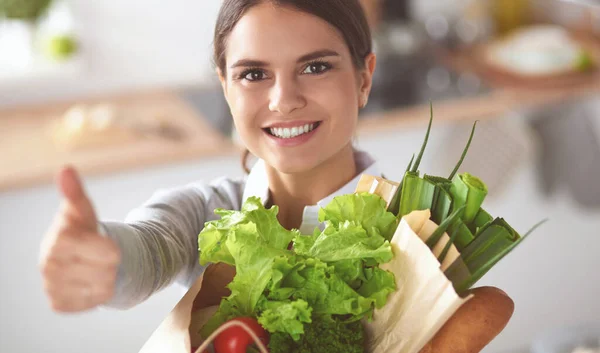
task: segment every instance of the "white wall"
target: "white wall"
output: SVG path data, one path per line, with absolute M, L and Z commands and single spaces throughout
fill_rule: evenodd
M 168 288 L 148 301 L 129 311 L 98 311 L 74 315 L 57 315 L 50 310 L 44 294 L 40 275 L 37 267 L 40 242 L 59 204 L 58 191 L 53 187 L 41 187 L 20 191 L 0 193 L 0 352 L 22 353 L 45 352 L 136 353 L 184 293 L 178 287 Z M 166 167 L 152 168 L 133 173 L 121 173 L 101 178 L 85 178 L 85 184 L 95 205 L 99 218 L 109 220 L 122 220 L 127 212 L 144 201 L 156 190 L 162 187 L 183 184 L 197 179 L 209 180 L 225 174 L 232 175 L 240 173 L 239 158 L 206 159 Z
M 28 79 L 21 82 L 0 82 L 0 106 L 67 98 L 125 90 L 136 88 L 183 84 L 194 82 L 205 82 L 214 77 L 211 64 L 212 36 L 220 1 L 212 0 L 173 0 L 169 1 L 151 0 L 104 0 L 100 1 L 84 0 L 69 0 L 81 41 L 86 68 L 80 75 L 47 79 Z
M 540 219 L 548 217 L 552 220 L 490 271 L 478 285 L 493 285 L 502 288 L 514 299 L 516 306 L 515 314 L 505 331 L 489 346 L 486 352 L 522 352 L 539 333 L 556 326 L 600 319 L 600 278 L 597 273 L 600 248 L 598 233 L 600 226 L 600 213 L 578 209 L 568 198 L 561 196 L 547 200 L 538 192 L 534 164 L 529 160 L 521 164 L 502 195 L 486 201 L 486 208 L 495 215 L 501 215 L 518 230 L 523 232 Z M 37 257 L 40 240 L 57 207 L 58 195 L 53 187 L 43 187 L 0 194 L 0 311 L 0 352 L 22 353 L 37 352 L 68 352 L 85 351 L 91 353 L 132 353 L 138 350 L 183 294 L 175 288 L 166 290 L 142 305 L 126 312 L 95 312 L 72 316 L 60 316 L 50 312 L 43 293 L 37 266 Z M 239 158 L 201 160 L 129 173 L 120 173 L 107 177 L 87 179 L 87 187 L 102 219 L 122 219 L 128 210 L 144 201 L 156 189 L 200 179 L 208 180 L 224 174 L 232 175 L 240 173 Z M 421 145 L 424 129 L 411 129 L 403 131 L 391 131 L 359 140 L 360 147 L 369 150 L 379 159 L 389 179 L 398 179 L 411 155 Z M 422 164 L 422 172 L 439 173 L 439 159 L 445 157 L 440 145 L 450 131 L 439 125 L 432 133 L 430 146 Z

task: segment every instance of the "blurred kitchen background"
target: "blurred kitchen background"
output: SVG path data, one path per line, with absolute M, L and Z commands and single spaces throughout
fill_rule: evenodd
M 480 120 L 471 149 L 462 169 L 482 177 L 490 188 L 486 206 L 493 215 L 500 215 L 522 233 L 545 217 L 551 220 L 488 273 L 478 285 L 494 285 L 506 291 L 516 301 L 515 315 L 504 331 L 485 351 L 489 353 L 568 352 L 583 341 L 560 346 L 561 339 L 592 331 L 600 341 L 600 135 L 600 3 L 596 0 L 363 0 L 373 30 L 378 63 L 372 96 L 359 121 L 358 146 L 378 156 L 388 179 L 399 180 L 411 155 L 419 149 L 429 115 L 429 102 L 433 102 L 435 123 L 421 170 L 430 174 L 448 174 L 461 152 L 474 121 Z M 0 284 L 0 352 L 136 352 L 184 293 L 178 288 L 167 289 L 138 307 L 126 312 L 99 311 L 65 316 L 51 312 L 45 298 L 37 265 L 39 244 L 59 204 L 59 196 L 52 176 L 64 162 L 78 166 L 101 218 L 119 220 L 158 189 L 226 175 L 241 175 L 240 150 L 228 110 L 211 65 L 212 32 L 220 0 L 151 0 L 0 0 Z

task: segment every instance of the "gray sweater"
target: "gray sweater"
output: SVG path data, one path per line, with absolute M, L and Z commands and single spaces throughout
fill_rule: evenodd
M 224 177 L 216 179 L 209 183 L 198 182 L 165 190 L 158 191 L 145 203 L 128 214 L 123 222 L 99 222 L 99 231 L 117 242 L 122 254 L 122 261 L 118 271 L 117 281 L 114 298 L 105 307 L 119 309 L 128 309 L 144 301 L 157 292 L 175 283 L 179 283 L 186 288 L 190 288 L 205 268 L 199 264 L 198 234 L 202 231 L 205 223 L 219 218 L 213 211 L 218 208 L 240 210 L 243 201 L 252 196 L 260 197 L 264 204 L 268 201 L 269 191 L 265 165 L 263 161 L 258 161 L 248 176 L 236 179 Z M 318 221 L 318 209 L 327 205 L 335 196 L 354 192 L 361 174 L 380 175 L 375 162 L 367 153 L 356 151 L 355 156 L 357 164 L 358 175 L 344 186 L 313 206 L 305 207 L 300 231 L 307 235 L 320 225 Z

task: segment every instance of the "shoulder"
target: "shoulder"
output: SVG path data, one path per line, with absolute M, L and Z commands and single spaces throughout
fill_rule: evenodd
M 224 176 L 211 180 L 206 181 L 199 180 L 184 184 L 163 188 L 156 190 L 146 202 L 144 206 L 153 206 L 160 205 L 188 209 L 197 209 L 200 207 L 207 209 L 223 208 L 230 209 L 240 209 L 243 192 L 246 184 L 246 176 L 234 177 Z

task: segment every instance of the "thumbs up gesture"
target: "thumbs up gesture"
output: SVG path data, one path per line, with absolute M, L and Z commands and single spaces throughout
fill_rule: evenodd
M 40 268 L 43 278 L 44 288 L 52 308 L 55 312 L 78 312 L 94 308 L 109 301 L 114 294 L 117 272 L 121 257 L 117 244 L 112 240 L 99 234 L 97 227 L 97 220 L 93 205 L 87 196 L 77 173 L 73 168 L 67 167 L 60 172 L 57 179 L 58 186 L 63 198 L 62 203 L 52 225 L 45 236 L 40 249 Z

